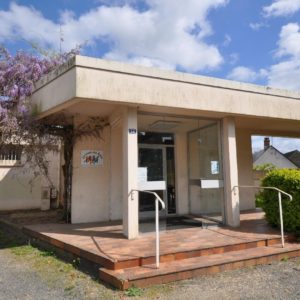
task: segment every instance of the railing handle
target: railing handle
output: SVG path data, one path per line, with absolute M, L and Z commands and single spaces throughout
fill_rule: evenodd
M 138 190 L 134 189 L 136 190 L 132 190 L 132 192 L 134 191 L 138 192 L 142 192 L 154 195 L 155 197 L 155 220 L 156 238 L 156 268 L 159 268 L 160 260 L 160 252 L 159 233 L 159 202 L 162 206 L 162 209 L 165 209 L 165 204 L 156 192 L 149 191 L 143 190 Z
M 283 247 L 284 249 L 284 229 L 283 220 L 282 201 L 282 194 L 286 195 L 287 196 L 292 200 L 293 198 L 291 194 L 285 192 L 278 188 L 274 187 L 255 186 L 237 186 L 239 185 L 235 186 L 234 185 L 233 190 L 234 194 L 236 194 L 236 189 L 243 188 L 248 188 L 265 189 L 276 190 L 278 193 L 279 212 L 280 220 L 281 238 L 282 249 Z

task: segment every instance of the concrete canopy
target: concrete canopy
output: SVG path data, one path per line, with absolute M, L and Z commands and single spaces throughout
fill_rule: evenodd
M 33 101 L 38 107 L 41 117 L 63 110 L 72 114 L 79 113 L 89 115 L 101 111 L 104 115 L 112 112 L 116 105 L 133 105 L 144 111 L 183 115 L 202 115 L 207 117 L 220 118 L 227 116 L 236 116 L 237 127 L 254 129 L 258 134 L 261 129 L 294 133 L 300 132 L 300 93 L 287 91 L 213 78 L 137 66 L 81 56 L 77 56 L 72 60 L 44 78 L 37 85 L 33 97 Z
M 140 129 L 146 128 L 153 118 L 144 116 L 158 115 L 170 118 L 195 119 L 182 122 L 182 132 L 177 132 L 176 159 L 184 164 L 177 171 L 176 194 L 181 196 L 178 213 L 186 214 L 189 200 L 188 184 L 188 172 L 187 129 L 199 126 L 199 118 L 204 123 L 208 120 L 218 123 L 221 134 L 220 141 L 224 174 L 224 207 L 226 223 L 233 226 L 239 226 L 239 210 L 254 208 L 254 191 L 240 191 L 239 197 L 231 192 L 235 185 L 253 185 L 251 139 L 251 134 L 274 135 L 292 137 L 300 137 L 300 93 L 287 91 L 213 78 L 137 66 L 81 56 L 77 56 L 37 83 L 32 99 L 42 118 L 61 113 L 78 118 L 93 116 L 110 118 L 110 126 L 104 132 L 105 139 L 101 141 L 80 141 L 74 148 L 74 182 L 72 196 L 72 220 L 77 223 L 91 221 L 103 221 L 123 218 L 124 234 L 131 239 L 138 235 L 138 197 L 130 196 L 132 190 L 136 190 L 137 182 L 138 152 L 138 138 L 128 133 L 133 129 L 135 133 Z M 80 167 L 80 153 L 83 149 L 101 149 L 106 154 L 101 170 L 88 170 Z

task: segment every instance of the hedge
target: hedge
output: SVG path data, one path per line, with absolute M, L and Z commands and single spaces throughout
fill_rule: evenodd
M 271 187 L 276 187 L 292 195 L 294 200 L 290 201 L 288 197 L 282 194 L 283 219 L 284 221 L 284 227 L 285 231 L 289 232 L 293 232 L 299 234 L 300 230 L 300 170 L 292 169 L 279 169 L 268 172 L 262 181 L 262 186 Z M 258 196 L 261 201 L 261 206 L 264 211 L 266 216 L 266 220 L 272 225 L 278 227 L 280 226 L 279 210 L 278 197 L 278 192 L 271 190 L 262 190 Z

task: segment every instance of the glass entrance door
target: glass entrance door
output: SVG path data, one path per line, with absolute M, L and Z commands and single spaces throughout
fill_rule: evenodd
M 167 214 L 172 214 L 176 213 L 175 183 L 175 170 L 174 151 L 174 147 L 170 146 L 160 145 L 153 145 L 139 144 L 139 167 L 147 168 L 147 181 L 166 181 L 166 190 L 155 191 L 161 198 L 165 202 L 166 206 L 166 210 L 161 211 L 160 215 L 164 216 Z M 155 213 L 155 203 L 153 195 L 141 192 L 139 194 L 139 213 L 140 217 L 144 218 L 148 217 L 150 218 L 154 217 Z
M 147 181 L 165 181 L 165 166 L 164 159 L 165 161 L 164 153 L 164 149 L 159 147 L 139 146 L 139 167 L 147 168 Z M 154 196 L 150 194 L 141 192 L 139 194 L 139 211 L 140 217 L 150 217 L 154 216 L 155 206 Z M 164 197 L 165 191 L 159 190 L 160 191 L 155 191 L 163 201 Z
M 188 134 L 189 160 L 189 195 L 190 213 L 192 214 L 199 215 L 223 222 L 224 210 L 224 200 L 222 166 L 221 160 L 220 133 L 220 127 L 218 122 L 193 131 Z

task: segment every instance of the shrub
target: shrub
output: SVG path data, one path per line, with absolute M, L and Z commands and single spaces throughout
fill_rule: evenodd
M 283 218 L 285 231 L 297 233 L 300 231 L 300 170 L 290 169 L 279 169 L 268 172 L 262 181 L 262 186 L 269 187 L 276 187 L 292 195 L 294 200 L 290 201 L 288 197 L 282 194 Z M 262 201 L 261 205 L 266 215 L 267 221 L 272 225 L 278 227 L 280 226 L 279 208 L 278 199 L 278 192 L 273 190 L 262 190 L 258 196 Z

